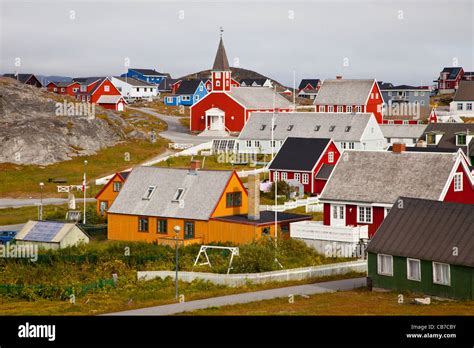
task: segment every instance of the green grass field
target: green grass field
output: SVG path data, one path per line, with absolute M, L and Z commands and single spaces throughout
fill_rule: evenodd
M 192 159 L 201 161 L 201 165 L 202 169 L 219 170 L 234 170 L 238 171 L 247 170 L 251 170 L 261 168 L 261 166 L 254 166 L 250 163 L 242 164 L 234 164 L 230 163 L 231 157 L 226 157 L 224 153 L 223 155 L 199 156 L 176 156 L 168 159 L 168 160 L 157 163 L 156 166 L 160 167 L 181 168 L 189 168 L 190 163 Z

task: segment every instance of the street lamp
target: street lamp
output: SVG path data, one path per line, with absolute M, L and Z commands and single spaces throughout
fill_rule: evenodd
M 38 220 L 41 221 L 42 221 L 43 213 L 42 193 L 43 192 L 44 184 L 43 182 L 42 182 L 39 183 L 40 189 L 40 198 L 39 215 Z
M 176 245 L 176 249 L 175 262 L 176 266 L 175 273 L 175 296 L 177 300 L 179 295 L 178 284 L 178 249 L 179 233 L 181 229 L 180 226 L 176 225 L 173 229 L 176 235 L 175 237 Z
M 86 160 L 84 160 L 84 174 L 83 183 L 84 201 L 84 208 L 83 223 L 85 226 L 86 222 L 86 167 L 88 163 L 88 161 Z

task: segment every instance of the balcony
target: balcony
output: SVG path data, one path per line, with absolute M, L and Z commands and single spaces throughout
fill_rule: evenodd
M 292 238 L 298 238 L 312 240 L 321 240 L 335 242 L 358 243 L 362 239 L 368 239 L 368 226 L 341 226 L 339 227 L 323 225 L 322 221 L 301 221 L 301 222 L 290 223 L 290 234 Z
M 202 238 L 193 238 L 189 239 L 178 239 L 178 243 L 179 247 L 187 246 L 195 244 L 202 244 Z M 176 242 L 175 238 L 169 237 L 161 237 L 159 238 L 158 239 L 158 244 L 163 245 L 167 245 L 175 248 Z

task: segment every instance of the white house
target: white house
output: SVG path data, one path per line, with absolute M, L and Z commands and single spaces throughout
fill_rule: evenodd
M 158 86 L 136 79 L 128 77 L 111 77 L 111 81 L 120 92 L 125 100 L 129 101 L 131 100 L 144 99 L 148 100 L 157 97 L 159 93 L 158 90 Z
M 460 81 L 459 86 L 457 90 L 453 100 L 450 104 L 450 112 L 453 116 L 464 117 L 474 117 L 474 81 Z
M 427 127 L 427 124 L 411 124 L 405 125 L 401 124 L 383 124 L 385 125 L 380 125 L 380 127 L 386 140 L 388 146 L 391 146 L 395 143 L 402 143 L 409 147 L 417 145 L 418 139 L 422 136 L 424 132 Z
M 286 113 L 252 112 L 237 141 L 237 153 L 254 153 L 269 154 L 277 152 L 287 137 L 313 138 L 328 138 L 333 140 L 341 153 L 344 149 L 367 150 L 383 150 L 386 146 L 385 139 L 380 127 L 372 113 L 347 113 L 343 114 L 306 112 Z M 273 138 L 274 144 L 272 144 L 272 125 L 273 123 Z M 272 123 L 273 114 L 275 116 Z

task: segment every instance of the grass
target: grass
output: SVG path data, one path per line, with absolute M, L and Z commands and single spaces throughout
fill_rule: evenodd
M 188 117 L 181 117 L 179 120 L 180 124 L 187 129 L 190 129 L 190 118 Z
M 137 128 L 148 133 L 154 131 L 157 133 L 161 132 L 167 129 L 168 127 L 166 123 L 162 121 L 158 118 L 138 110 L 127 109 L 120 113 L 121 117 L 125 119 L 132 124 Z
M 312 220 L 317 221 L 322 221 L 323 219 L 323 212 L 309 212 L 307 213 L 305 208 L 304 206 L 293 209 L 285 211 L 289 213 L 303 214 L 306 215 L 310 215 L 312 216 Z
M 389 316 L 394 315 L 439 315 L 443 316 L 454 315 L 472 315 L 474 311 L 474 301 L 432 301 L 431 305 L 422 306 L 412 304 L 412 300 L 418 296 L 408 293 L 404 293 L 404 303 L 398 303 L 399 293 L 391 292 L 372 292 L 364 288 L 356 290 L 312 295 L 307 298 L 297 296 L 291 304 L 287 298 L 268 300 L 244 304 L 212 308 L 186 313 L 188 315 L 344 315 L 356 316 L 375 315 Z
M 157 163 L 156 166 L 160 167 L 181 168 L 189 168 L 190 162 L 192 159 L 201 161 L 201 165 L 203 169 L 222 170 L 236 170 L 236 171 L 256 169 L 260 167 L 250 165 L 252 163 L 234 165 L 230 163 L 231 157 L 226 158 L 225 153 L 221 155 L 201 156 L 176 156 L 168 159 L 168 160 Z
M 133 106 L 142 107 L 152 108 L 155 112 L 166 115 L 173 116 L 181 117 L 186 116 L 190 116 L 190 107 L 186 106 L 166 106 L 162 100 L 171 94 L 164 93 L 160 96 L 160 100 L 155 100 L 151 102 L 145 102 L 145 101 L 131 105 Z
M 102 188 L 95 186 L 93 179 L 126 169 L 152 158 L 165 151 L 167 145 L 167 141 L 159 137 L 155 143 L 145 140 L 134 140 L 101 150 L 96 155 L 76 157 L 69 161 L 60 162 L 46 166 L 28 165 L 18 165 L 10 163 L 0 164 L 0 197 L 23 198 L 33 197 L 40 198 L 39 182 L 44 182 L 43 197 L 66 197 L 66 194 L 57 192 L 57 185 L 81 185 L 84 171 L 84 160 L 88 160 L 87 171 L 88 185 L 90 185 L 89 197 L 94 195 Z M 48 181 L 49 178 L 63 178 L 67 180 L 67 184 L 56 184 Z

